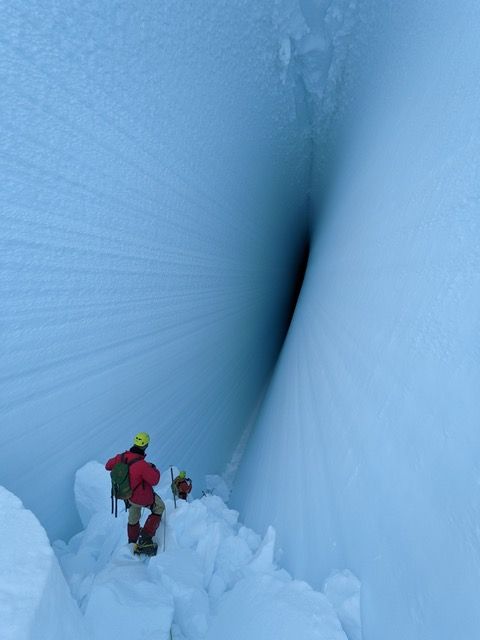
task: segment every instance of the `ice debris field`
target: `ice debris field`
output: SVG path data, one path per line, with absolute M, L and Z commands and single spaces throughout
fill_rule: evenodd
M 238 522 L 238 513 L 228 508 L 223 498 L 228 499 L 228 488 L 219 476 L 207 476 L 207 489 L 201 498 L 186 502 L 178 500 L 176 509 L 171 498 L 168 474 L 163 474 L 158 490 L 166 504 L 166 512 L 156 536 L 159 547 L 158 556 L 151 558 L 134 556 L 126 540 L 126 513 L 123 509 L 116 520 L 109 512 L 110 479 L 99 462 L 89 462 L 77 472 L 75 482 L 75 501 L 84 529 L 68 542 L 56 541 L 51 547 L 45 532 L 32 513 L 24 508 L 19 499 L 0 487 L 0 502 L 4 518 L 1 527 L 4 539 L 13 532 L 16 543 L 13 548 L 2 547 L 0 560 L 5 572 L 0 592 L 4 614 L 0 620 L 0 637 L 4 640 L 99 640 L 108 637 L 129 640 L 224 640 L 285 640 L 294 638 L 316 640 L 361 640 L 360 605 L 360 583 L 350 571 L 335 572 L 325 583 L 323 593 L 312 589 L 306 582 L 295 580 L 278 565 L 274 529 L 269 527 L 263 537 Z

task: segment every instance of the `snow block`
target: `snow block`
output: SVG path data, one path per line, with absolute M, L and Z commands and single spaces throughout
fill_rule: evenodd
M 84 614 L 91 640 L 102 640 L 111 636 L 121 640 L 169 640 L 171 630 L 174 640 L 253 640 L 284 640 L 298 637 L 307 640 L 347 640 L 333 605 L 324 595 L 303 582 L 296 581 L 276 564 L 275 529 L 269 526 L 263 538 L 238 522 L 238 512 L 228 508 L 219 496 L 209 495 L 191 502 L 178 501 L 176 510 L 171 500 L 166 500 L 166 512 L 157 536 L 159 551 L 157 556 L 145 559 L 133 556 L 131 545 L 126 544 L 126 515 L 123 511 L 116 520 L 106 509 L 95 512 L 95 499 L 87 498 L 85 512 L 88 522 L 87 528 L 68 543 L 57 543 L 56 548 L 72 592 Z M 88 463 L 77 474 L 75 497 L 83 499 L 101 490 L 102 475 L 97 473 L 96 463 Z M 356 583 L 349 579 L 339 595 L 340 599 L 356 590 Z M 345 609 L 340 601 L 339 613 Z
M 175 612 L 173 621 L 181 632 L 185 640 L 198 640 L 204 637 L 208 627 L 209 611 L 209 599 L 204 587 L 204 580 L 202 563 L 200 557 L 193 550 L 185 549 L 175 549 L 158 555 L 148 563 L 148 574 L 153 583 L 157 584 L 160 582 L 166 590 L 174 599 Z
M 0 639 L 5 640 L 78 640 L 86 640 L 85 628 L 78 608 L 71 595 L 45 531 L 31 511 L 27 510 L 19 499 L 3 487 L 0 487 L 0 511 L 2 515 L 0 522 L 0 535 L 4 543 L 0 549 L 1 580 L 0 585 Z M 15 544 L 8 544 L 8 540 L 14 540 Z
M 361 591 L 361 584 L 358 578 L 349 570 L 342 571 L 333 573 L 325 582 L 323 590 L 325 595 L 334 608 L 345 632 L 350 640 L 362 640 L 361 609 L 360 593 Z
M 132 560 L 128 547 L 118 552 L 109 565 L 95 577 L 86 607 L 85 618 L 90 630 L 92 639 L 103 640 L 108 637 L 114 637 L 121 640 L 156 638 L 163 640 L 168 640 L 173 616 L 173 598 L 160 583 L 154 584 L 147 577 L 145 564 L 143 559 Z
M 213 617 L 206 640 L 218 640 L 223 637 L 232 640 L 290 640 L 294 638 L 313 640 L 347 640 L 332 606 L 323 595 L 312 590 L 306 583 L 285 578 L 285 574 L 281 571 L 281 578 L 270 574 L 246 578 L 238 582 L 236 586 L 220 600 L 217 615 Z

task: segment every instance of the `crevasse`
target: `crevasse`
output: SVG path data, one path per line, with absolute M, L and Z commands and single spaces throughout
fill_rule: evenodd
M 357 3 L 316 1 L 172 3 L 46 3 L 10 2 L 3 12 L 0 43 L 1 94 L 2 346 L 1 370 L 2 461 L 0 481 L 40 517 L 52 538 L 68 536 L 80 527 L 71 496 L 73 473 L 87 461 L 120 449 L 135 431 L 148 430 L 152 436 L 151 454 L 162 467 L 178 459 L 193 477 L 222 471 L 263 397 L 234 486 L 233 502 L 248 525 L 260 530 L 273 523 L 290 572 L 318 587 L 333 568 L 349 567 L 362 579 L 364 638 L 471 639 L 478 628 L 478 366 L 479 291 L 478 214 L 478 79 L 480 52 L 476 30 L 480 10 L 473 0 L 464 3 L 362 0 Z M 306 210 L 311 210 L 308 268 L 285 342 L 294 283 L 307 230 Z

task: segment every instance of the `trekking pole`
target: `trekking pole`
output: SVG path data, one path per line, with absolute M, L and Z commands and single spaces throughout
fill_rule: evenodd
M 116 519 L 118 515 L 118 505 L 117 490 L 112 488 L 111 498 L 112 504 L 112 515 L 113 513 Z
M 164 515 L 164 532 L 163 549 L 164 553 L 166 549 L 166 525 L 167 527 L 166 515 L 167 513 L 165 508 Z
M 173 480 L 174 482 L 173 473 L 173 469 L 171 465 L 170 467 L 172 484 L 171 485 L 172 495 L 173 493 L 174 505 L 174 506 L 176 510 L 176 498 L 175 493 L 173 487 Z

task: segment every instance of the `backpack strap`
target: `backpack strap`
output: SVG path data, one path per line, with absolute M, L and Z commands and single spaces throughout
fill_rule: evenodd
M 114 496 L 114 490 L 112 485 L 111 498 L 111 510 L 116 519 L 118 512 L 118 499 L 116 493 Z M 127 465 L 128 469 L 130 469 L 131 465 L 139 461 L 145 459 L 138 457 L 131 461 L 130 462 L 126 460 L 126 452 L 121 454 L 120 462 Z M 134 489 L 132 489 L 133 494 Z
M 113 486 L 112 484 L 111 495 L 111 510 L 112 516 L 114 513 L 115 519 L 117 516 L 118 511 L 118 507 L 117 505 L 118 499 L 115 491 Z M 122 453 L 121 456 L 120 461 L 121 463 L 125 463 L 125 453 Z
M 131 466 L 137 462 L 144 460 L 144 457 L 140 457 L 128 462 L 127 463 L 129 470 Z M 131 488 L 132 492 L 132 496 L 134 492 L 143 481 L 142 479 L 136 486 Z

